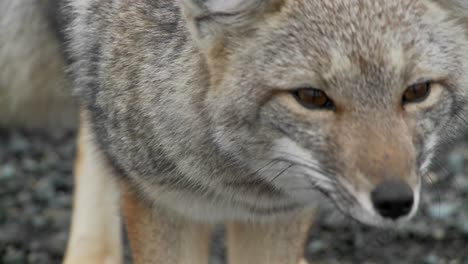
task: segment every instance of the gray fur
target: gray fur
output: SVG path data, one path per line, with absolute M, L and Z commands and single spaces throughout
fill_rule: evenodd
M 374 155 L 396 154 L 389 162 L 398 163 L 399 170 L 387 165 L 387 174 L 365 176 L 374 183 L 384 177 L 400 177 L 415 182 L 425 173 L 421 165 L 443 142 L 453 138 L 466 124 L 468 81 L 468 41 L 466 31 L 452 11 L 438 7 L 428 9 L 426 0 L 374 1 L 370 0 L 292 1 L 240 1 L 238 8 L 210 12 L 210 8 L 199 1 L 183 0 L 183 14 L 172 0 L 140 0 L 136 1 L 102 0 L 70 0 L 66 9 L 74 18 L 68 30 L 70 60 L 75 92 L 85 107 L 90 118 L 96 141 L 119 175 L 128 182 L 148 201 L 159 206 L 168 206 L 181 213 L 204 220 L 241 219 L 270 217 L 293 212 L 317 203 L 314 185 L 333 199 L 339 207 L 355 217 L 359 209 L 349 213 L 346 208 L 355 208 L 354 200 L 341 183 L 350 182 L 358 190 L 365 184 L 358 181 L 351 168 L 362 168 L 373 162 L 372 143 L 389 146 Z M 408 85 L 420 78 L 444 78 L 441 100 L 426 110 L 409 113 L 399 111 L 399 99 Z M 308 85 L 322 89 L 340 105 L 340 123 L 336 114 L 310 111 L 294 106 L 286 91 Z M 306 164 L 334 184 L 323 187 L 291 156 L 283 156 L 281 162 L 273 159 L 275 145 L 282 137 L 294 141 L 316 159 L 317 164 Z M 279 182 L 297 178 L 301 175 L 311 181 L 306 194 L 299 197 L 294 189 L 283 188 Z M 428 146 L 428 137 L 434 133 L 439 140 L 436 146 Z M 336 64 L 336 58 L 351 63 L 349 69 Z M 404 54 L 395 61 L 391 52 L 400 49 Z M 395 175 L 405 170 L 408 175 Z
M 6 0 L 0 2 L 0 126 L 13 126 L 57 129 L 75 127 L 77 121 L 75 104 L 70 95 L 70 84 L 64 77 L 64 63 L 58 40 L 53 28 L 57 26 L 55 19 L 57 0 L 37 1 L 26 1 Z

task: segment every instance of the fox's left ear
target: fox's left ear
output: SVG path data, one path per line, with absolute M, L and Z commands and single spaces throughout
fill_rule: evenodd
M 281 9 L 285 0 L 177 0 L 182 11 L 183 16 L 187 22 L 191 32 L 195 39 L 200 44 L 204 46 L 220 38 L 226 37 L 230 35 L 241 34 L 253 27 L 255 23 L 262 19 L 269 13 L 273 13 Z

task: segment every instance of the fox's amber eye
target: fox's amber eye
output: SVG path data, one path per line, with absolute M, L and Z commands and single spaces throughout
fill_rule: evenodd
M 430 82 L 423 82 L 425 83 L 421 83 L 413 85 L 409 87 L 408 87 L 403 96 L 403 103 L 415 103 L 424 101 L 428 96 L 430 94 L 432 83 Z
M 294 91 L 293 94 L 298 102 L 305 107 L 309 109 L 320 109 L 333 110 L 335 107 L 334 103 L 331 100 L 323 91 L 317 89 L 311 88 L 302 88 Z

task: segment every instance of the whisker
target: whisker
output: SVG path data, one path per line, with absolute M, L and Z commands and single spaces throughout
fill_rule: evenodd
M 273 165 L 273 163 L 281 162 L 279 160 L 273 159 L 264 166 L 258 169 L 254 172 L 253 171 L 252 175 L 256 175 L 261 171 L 268 167 Z
M 292 161 L 285 158 L 277 158 L 280 160 L 285 162 L 289 162 L 295 164 L 296 166 L 300 166 L 318 173 L 325 175 L 329 175 L 331 174 L 327 171 L 320 168 L 319 168 L 306 164 L 295 161 Z
M 274 181 L 280 177 L 282 175 L 289 169 L 294 166 L 296 165 L 293 164 L 288 165 L 285 169 L 284 169 L 280 171 L 280 173 L 271 180 L 270 183 L 274 183 Z
M 315 177 L 315 178 L 310 174 L 302 172 L 298 172 L 298 175 L 303 177 L 304 179 L 308 181 L 310 185 L 316 188 L 323 189 L 323 191 L 329 191 L 333 190 L 333 183 L 330 181 L 323 181 L 323 179 Z M 316 181 L 312 181 L 315 179 L 316 179 Z
M 313 173 L 309 174 L 305 174 L 306 178 L 310 182 L 312 186 L 316 186 L 324 195 L 328 197 L 337 208 L 345 215 L 349 216 L 349 213 L 345 212 L 343 208 L 338 204 L 343 204 L 348 207 L 358 204 L 360 204 L 356 197 L 349 193 L 349 191 L 342 186 L 336 179 L 336 172 L 325 169 L 319 168 L 318 164 L 310 165 L 308 161 L 303 158 L 293 154 L 284 152 L 280 152 L 284 157 L 278 157 L 277 159 L 286 161 L 291 162 L 298 166 L 302 167 L 325 176 L 321 177 L 316 177 L 317 183 L 313 183 Z M 327 186 L 326 190 L 322 188 L 317 184 L 322 184 Z M 295 161 L 288 160 L 291 156 Z M 356 218 L 352 220 L 357 221 Z M 325 175 L 329 176 L 331 177 L 326 177 Z M 335 176 L 332 179 L 331 176 Z
M 341 197 L 344 201 L 348 202 L 349 205 L 358 204 L 359 204 L 359 202 L 356 197 L 350 194 L 348 190 L 338 183 L 336 183 L 335 186 L 337 190 L 337 194 L 341 196 Z
M 292 157 L 298 161 L 293 161 L 295 162 L 298 164 L 315 169 L 317 169 L 317 167 L 320 167 L 319 164 L 317 164 L 309 165 L 310 161 L 306 160 L 305 159 L 301 157 L 290 153 L 284 152 L 280 152 L 278 153 L 285 155 L 282 157 L 277 157 L 277 159 L 283 159 L 285 160 L 292 161 L 289 157 Z M 321 172 L 328 173 L 326 174 L 332 175 L 334 174 L 333 171 L 325 170 L 321 168 L 320 168 Z

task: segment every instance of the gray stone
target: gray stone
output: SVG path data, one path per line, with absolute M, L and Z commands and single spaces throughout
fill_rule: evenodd
M 447 220 L 447 219 L 455 214 L 459 208 L 459 205 L 455 203 L 451 202 L 440 202 L 429 206 L 428 211 L 429 214 L 432 218 L 437 219 Z
M 13 178 L 16 172 L 16 170 L 14 166 L 10 164 L 6 164 L 4 165 L 0 165 L 0 181 L 5 180 L 7 180 Z
M 441 263 L 441 259 L 438 256 L 431 254 L 427 256 L 424 260 L 424 264 L 439 264 Z

